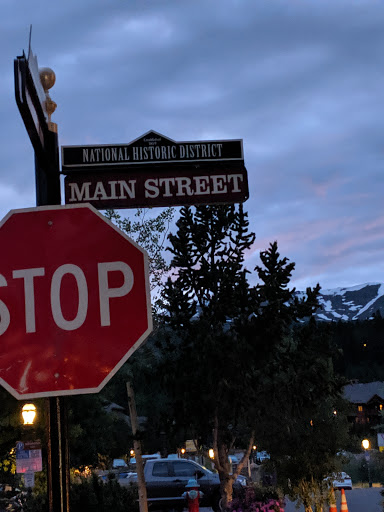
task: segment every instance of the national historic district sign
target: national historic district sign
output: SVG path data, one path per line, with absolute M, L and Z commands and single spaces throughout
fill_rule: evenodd
M 90 205 L 70 206 L 51 206 L 11 211 L 0 223 L 0 357 L 0 383 L 14 396 L 19 399 L 98 392 L 151 332 L 152 326 L 147 257 L 146 252 Z
M 197 142 L 176 142 L 154 131 L 150 131 L 129 144 L 88 146 L 62 146 L 62 172 L 67 175 L 65 179 L 65 204 L 88 202 L 99 209 L 208 204 L 225 204 L 245 201 L 248 197 L 248 187 L 247 172 L 244 165 L 242 140 L 201 141 Z

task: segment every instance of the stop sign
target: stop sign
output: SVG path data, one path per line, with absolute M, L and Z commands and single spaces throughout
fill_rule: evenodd
M 88 204 L 80 205 L 44 207 L 10 211 L 0 224 L 0 383 L 18 399 L 98 392 L 148 335 L 152 329 L 147 257 L 145 251 Z

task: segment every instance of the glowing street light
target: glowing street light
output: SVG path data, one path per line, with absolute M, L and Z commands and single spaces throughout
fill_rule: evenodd
M 33 425 L 36 415 L 36 408 L 34 404 L 28 403 L 30 404 L 25 404 L 22 408 L 22 414 L 24 425 Z
M 214 459 L 214 451 L 211 447 L 211 449 L 209 449 L 208 454 L 211 459 Z

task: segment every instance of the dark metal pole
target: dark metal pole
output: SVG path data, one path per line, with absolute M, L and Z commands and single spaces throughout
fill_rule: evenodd
M 49 512 L 65 512 L 69 511 L 69 454 L 68 446 L 66 405 L 64 397 L 52 397 L 47 399 L 48 405 L 48 487 Z
M 50 98 L 48 92 L 55 82 L 54 72 L 47 67 L 38 79 L 33 71 L 38 72 L 37 64 L 29 47 L 29 52 L 32 56 L 31 61 L 24 54 L 16 58 L 14 62 L 15 96 L 18 107 L 35 152 L 36 206 L 61 205 L 59 153 L 57 125 L 51 122 L 51 114 L 56 110 L 56 104 Z M 48 480 L 49 512 L 69 512 L 69 466 L 68 445 L 66 411 L 64 399 L 60 397 L 47 398 L 48 423 L 47 427 L 48 439 Z M 39 93 L 45 93 L 44 107 L 45 115 Z
M 35 151 L 35 171 L 36 193 L 36 206 L 55 205 L 61 205 L 59 161 L 58 134 L 48 130 L 46 137 L 48 144 L 44 155 L 38 155 Z
M 65 398 L 56 396 L 48 398 L 48 488 L 49 512 L 69 512 L 69 456 L 67 426 L 67 414 Z M 48 131 L 46 138 L 47 144 L 43 155 L 35 154 L 36 206 L 55 205 L 61 205 L 59 161 L 58 136 L 55 131 Z

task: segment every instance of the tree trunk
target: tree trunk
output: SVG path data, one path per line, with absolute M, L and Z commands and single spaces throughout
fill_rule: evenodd
M 241 460 L 234 474 L 230 474 L 231 466 L 228 456 L 229 456 L 229 448 L 227 444 L 223 442 L 220 434 L 217 413 L 215 419 L 215 424 L 213 432 L 213 441 L 214 459 L 215 467 L 219 474 L 221 486 L 220 487 L 221 496 L 222 500 L 221 505 L 224 510 L 232 502 L 233 490 L 233 484 L 240 472 L 246 460 L 248 460 L 254 440 L 254 434 L 252 433 L 248 448 Z M 235 440 L 233 439 L 232 447 Z
M 250 438 L 247 451 L 244 454 L 241 460 L 238 465 L 235 473 L 234 474 L 234 475 L 235 480 L 240 473 L 241 475 L 241 471 L 244 466 L 244 465 L 246 461 L 248 465 L 249 463 L 249 458 L 254 442 L 254 431 L 253 431 Z
M 222 508 L 224 510 L 229 506 L 232 501 L 233 491 L 233 481 L 234 481 L 233 477 L 229 475 L 225 477 L 223 474 L 223 480 L 220 475 L 221 484 Z

